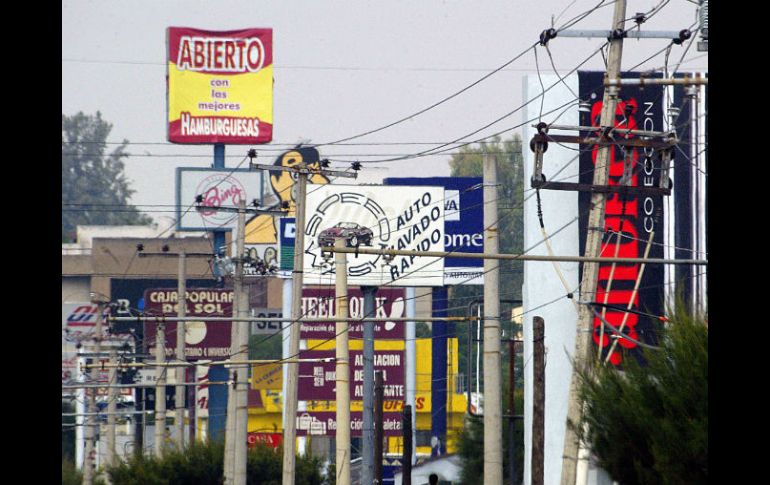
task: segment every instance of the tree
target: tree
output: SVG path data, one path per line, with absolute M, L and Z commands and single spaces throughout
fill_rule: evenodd
M 640 360 L 626 359 L 622 370 L 612 366 L 597 366 L 581 376 L 582 384 L 581 398 L 585 404 L 584 421 L 589 430 L 582 438 L 597 458 L 598 465 L 607 471 L 613 479 L 625 485 L 644 484 L 699 484 L 708 482 L 708 328 L 705 319 L 688 315 L 680 310 L 675 313 L 665 328 L 661 328 L 660 349 L 642 348 Z
M 125 462 L 121 462 L 107 470 L 112 485 L 172 485 L 176 484 L 221 485 L 224 481 L 224 444 L 221 440 L 214 442 L 196 442 L 186 446 L 184 450 L 170 449 L 160 459 L 152 455 L 134 455 Z M 247 483 L 281 484 L 282 454 L 280 448 L 276 449 L 262 444 L 258 444 L 247 451 Z M 297 465 L 296 481 L 297 485 L 321 485 L 323 482 L 321 458 L 306 455 L 297 457 Z
M 460 484 L 469 484 L 483 483 L 484 461 L 484 427 L 482 418 L 466 415 L 465 426 L 458 434 L 458 453 L 461 465 Z M 514 438 L 515 442 L 514 455 L 516 475 L 515 483 L 520 483 L 523 477 L 524 450 L 523 431 L 523 420 L 514 420 Z M 511 444 L 509 438 L 509 419 L 504 419 L 502 424 L 503 428 L 503 471 L 505 482 L 509 483 L 509 451 Z M 515 391 L 515 398 L 517 414 L 522 414 L 523 404 L 523 389 Z M 506 393 L 504 400 L 504 409 L 507 409 L 508 394 Z
M 111 124 L 102 119 L 101 114 L 97 111 L 96 115 L 87 115 L 80 112 L 73 116 L 62 115 L 62 242 L 73 242 L 77 225 L 133 225 L 148 224 L 152 222 L 148 216 L 142 214 L 128 202 L 134 191 L 130 189 L 129 182 L 124 173 L 124 164 L 126 140 L 108 154 L 106 140 L 112 128 Z

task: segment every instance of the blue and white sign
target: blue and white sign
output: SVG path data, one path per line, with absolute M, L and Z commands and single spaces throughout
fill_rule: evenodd
M 483 253 L 484 248 L 483 201 L 482 177 L 432 177 L 428 178 L 384 178 L 384 185 L 404 185 L 439 186 L 445 189 L 444 207 L 445 211 L 445 222 L 444 245 L 446 251 L 473 253 Z M 483 284 L 483 259 L 448 258 L 445 259 L 444 276 L 444 285 L 474 284 L 478 285 Z
M 293 217 L 280 217 L 279 228 L 280 232 L 279 237 L 279 277 L 290 278 L 293 270 L 295 249 L 296 229 L 296 219 Z

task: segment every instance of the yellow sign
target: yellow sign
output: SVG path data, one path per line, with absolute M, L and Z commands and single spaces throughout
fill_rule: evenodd
M 251 388 L 257 390 L 267 389 L 272 390 L 278 390 L 282 389 L 282 368 L 281 364 L 270 364 L 268 365 L 255 365 L 252 369 Z

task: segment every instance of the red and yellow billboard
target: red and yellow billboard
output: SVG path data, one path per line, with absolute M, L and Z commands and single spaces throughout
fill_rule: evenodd
M 273 82 L 272 29 L 248 29 L 232 31 L 210 31 L 181 27 L 169 27 L 167 31 L 168 55 L 167 88 L 168 120 L 168 140 L 174 143 L 197 144 L 209 143 L 246 144 L 266 143 L 272 140 L 273 114 Z

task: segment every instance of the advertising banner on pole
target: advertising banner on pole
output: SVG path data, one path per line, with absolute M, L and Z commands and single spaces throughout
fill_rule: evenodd
M 233 289 L 211 289 L 191 288 L 186 291 L 186 316 L 191 317 L 200 317 L 201 321 L 187 321 L 185 325 L 185 355 L 188 362 L 202 359 L 223 360 L 229 357 L 231 341 L 231 322 L 207 322 L 205 317 L 233 317 Z M 145 313 L 149 316 L 172 317 L 177 315 L 177 289 L 150 289 L 145 292 Z M 165 322 L 165 352 L 168 357 L 176 356 L 176 340 L 177 322 Z M 155 355 L 157 323 L 149 319 L 145 324 L 144 337 L 150 355 Z
M 329 322 L 302 322 L 300 333 L 300 339 L 316 339 L 321 340 L 334 339 L 336 334 L 334 318 L 337 314 L 336 310 L 337 306 L 334 288 L 303 288 L 301 314 L 308 318 L 329 318 Z M 396 288 L 382 287 L 377 289 L 375 300 L 376 313 L 371 317 L 376 318 L 388 318 L 405 317 L 405 306 L 406 292 L 404 288 Z M 379 340 L 403 340 L 405 336 L 405 329 L 403 321 L 399 322 L 374 322 L 374 339 Z M 348 310 L 351 318 L 363 318 L 364 299 L 362 291 L 357 287 L 350 287 L 348 291 Z M 352 339 L 363 339 L 363 323 L 351 321 L 349 325 L 348 336 Z
M 328 229 L 342 225 L 349 227 L 355 226 L 362 244 L 366 244 L 368 238 L 373 248 L 421 251 L 444 251 L 444 191 L 443 187 L 413 186 L 324 185 L 309 192 L 306 199 L 307 207 L 305 232 L 304 281 L 308 284 L 335 284 L 334 257 L 324 259 L 318 239 Z M 396 256 L 389 262 L 381 255 L 348 255 L 348 285 L 393 286 L 443 286 L 444 259 L 439 257 L 409 256 Z
M 439 186 L 445 189 L 444 207 L 445 211 L 445 229 L 444 238 L 445 252 L 483 253 L 484 245 L 483 188 L 481 177 L 439 177 L 419 178 L 407 177 L 405 178 L 387 178 L 383 181 L 385 185 Z M 444 285 L 459 285 L 464 284 L 483 285 L 483 259 L 471 259 L 447 257 L 444 262 Z
M 617 257 L 643 258 L 649 237 L 653 236 L 648 258 L 664 258 L 663 195 L 643 195 L 621 192 L 607 195 L 605 211 L 605 237 L 601 249 L 602 257 L 613 257 L 617 253 Z M 626 308 L 630 304 L 632 309 L 658 314 L 662 311 L 664 272 L 663 265 L 647 265 L 642 273 L 640 264 L 617 264 L 608 290 L 612 264 L 600 264 L 595 302 Z M 623 86 L 616 107 L 615 126 L 635 130 L 664 131 L 665 94 L 663 86 Z M 658 187 L 661 170 L 660 158 L 652 148 L 631 148 L 629 153 L 624 154 L 620 146 L 615 146 L 611 152 L 608 185 L 619 185 L 622 177 L 630 177 L 630 185 L 637 187 Z M 601 115 L 604 72 L 578 72 L 580 98 L 591 100 L 591 112 L 581 113 L 580 126 L 598 126 Z M 605 319 L 618 329 L 625 321 L 623 333 L 636 340 L 654 344 L 655 324 L 651 318 L 618 310 L 607 309 Z M 599 146 L 594 146 L 580 153 L 580 183 L 591 184 Z M 579 192 L 580 233 L 580 254 L 584 254 L 589 209 L 591 201 L 591 192 Z M 607 352 L 615 339 L 611 338 L 611 329 L 606 329 L 600 342 L 601 321 L 597 316 L 593 322 L 593 343 L 602 347 L 603 355 Z M 617 365 L 622 361 L 621 352 L 633 352 L 639 345 L 627 339 L 620 339 L 609 361 Z M 622 77 L 639 78 L 640 73 L 623 73 Z M 639 290 L 634 296 L 634 287 L 640 275 Z M 632 170 L 627 170 L 626 157 L 630 160 Z M 636 136 L 628 133 L 629 138 Z
M 272 29 L 257 28 L 229 31 L 211 31 L 182 27 L 168 27 L 167 32 L 167 83 L 168 139 L 172 143 L 195 144 L 252 144 L 267 143 L 272 140 L 273 124 L 273 51 Z
M 299 362 L 299 375 L 298 400 L 335 400 L 336 396 L 335 376 L 336 363 L 332 360 L 328 362 Z M 404 351 L 398 350 L 374 350 L 374 372 L 382 372 L 384 385 L 383 392 L 384 400 L 403 400 L 405 396 L 404 365 Z M 363 352 L 354 350 L 349 352 L 351 375 L 350 400 L 363 400 L 363 383 L 364 365 Z M 299 359 L 335 359 L 335 350 L 307 350 L 300 352 Z

